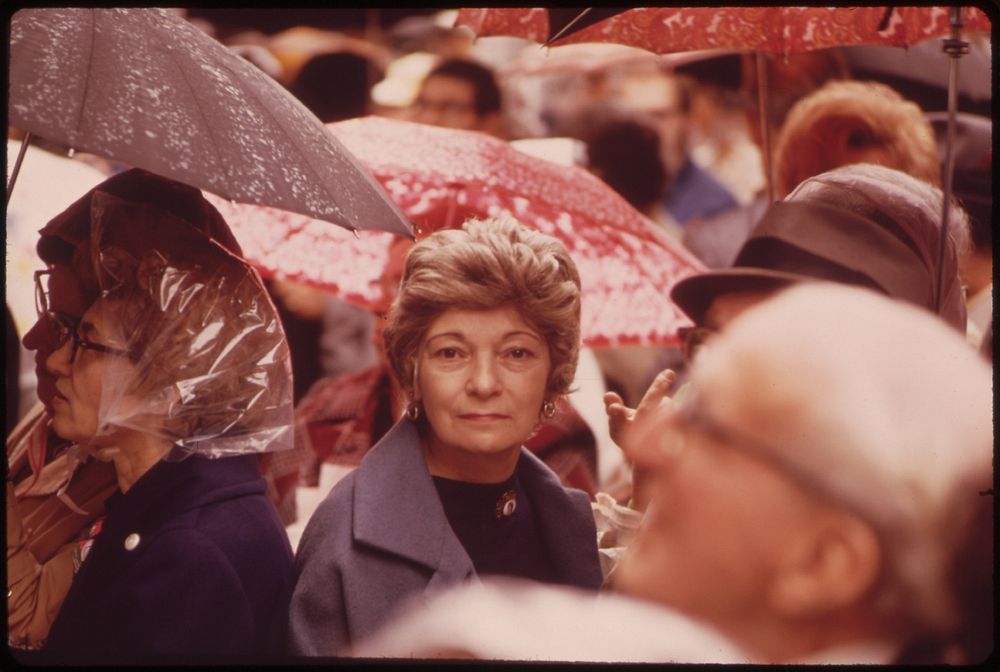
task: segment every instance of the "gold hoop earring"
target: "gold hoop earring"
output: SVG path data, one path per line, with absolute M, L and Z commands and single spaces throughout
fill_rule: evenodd
M 405 415 L 409 420 L 414 422 L 418 420 L 420 415 L 420 408 L 416 401 L 409 403 L 405 411 Z
M 543 417 L 547 419 L 551 419 L 555 415 L 556 411 L 556 403 L 550 400 L 543 403 L 541 411 Z

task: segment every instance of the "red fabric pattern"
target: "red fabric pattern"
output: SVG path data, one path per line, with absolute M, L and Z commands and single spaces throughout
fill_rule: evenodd
M 895 46 L 905 46 L 950 33 L 949 7 L 894 7 L 884 31 L 878 31 L 888 8 L 884 6 L 868 7 L 723 7 L 637 8 L 629 10 L 559 39 L 553 45 L 590 42 L 609 42 L 638 47 L 656 53 L 666 53 L 717 48 L 788 54 L 838 46 L 869 44 Z M 549 32 L 547 10 L 536 8 L 479 8 L 460 10 L 456 25 L 467 26 L 479 36 L 508 35 L 544 42 Z M 965 7 L 963 13 L 963 31 L 991 31 L 991 23 L 987 15 L 977 8 Z
M 510 215 L 532 228 L 562 240 L 579 268 L 583 286 L 582 323 L 583 342 L 590 347 L 629 345 L 676 345 L 676 329 L 689 324 L 688 318 L 669 300 L 669 291 L 677 281 L 704 268 L 696 258 L 596 177 L 581 168 L 562 166 L 524 154 L 503 141 L 484 134 L 366 116 L 328 126 L 363 163 L 416 225 L 419 238 L 437 229 L 457 227 L 468 217 Z M 276 275 L 325 289 L 352 303 L 369 309 L 383 302 L 380 274 L 387 264 L 391 234 L 361 232 L 356 236 L 326 223 L 269 208 L 235 204 L 206 194 L 232 227 L 248 258 L 266 275 Z

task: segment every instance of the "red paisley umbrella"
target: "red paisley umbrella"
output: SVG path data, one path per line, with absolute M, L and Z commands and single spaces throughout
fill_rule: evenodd
M 538 231 L 557 237 L 567 246 L 581 273 L 583 288 L 583 339 L 588 346 L 676 344 L 676 329 L 690 322 L 668 299 L 669 291 L 676 281 L 704 268 L 698 260 L 600 180 L 581 168 L 563 166 L 519 152 L 507 142 L 481 133 L 449 129 L 378 117 L 367 117 L 327 125 L 337 138 L 365 165 L 414 224 L 418 239 L 437 229 L 460 226 L 466 218 L 508 214 Z M 355 236 L 306 217 L 266 207 L 233 203 L 207 195 L 230 223 L 247 256 L 265 275 L 281 277 L 328 290 L 348 301 L 371 309 L 384 301 L 379 280 L 389 258 L 389 246 L 396 236 L 363 230 Z
M 954 123 L 957 101 L 958 59 L 968 51 L 968 44 L 961 40 L 960 31 L 982 32 L 991 30 L 993 24 L 984 11 L 973 7 L 894 6 L 872 7 L 658 7 L 608 11 L 578 10 L 575 20 L 567 17 L 565 8 L 556 13 L 547 8 L 469 8 L 460 10 L 455 26 L 467 26 L 479 37 L 494 35 L 516 36 L 554 45 L 594 42 L 609 42 L 641 48 L 658 54 L 705 49 L 730 49 L 757 52 L 759 67 L 763 53 L 788 54 L 840 46 L 859 45 L 910 46 L 938 36 L 951 36 L 943 41 L 942 49 L 949 57 L 948 125 L 943 180 L 945 203 L 942 215 L 941 240 L 947 235 L 952 188 Z M 769 200 L 773 200 L 768 129 L 762 112 L 762 133 L 765 149 L 765 171 Z M 766 95 L 766 77 L 759 73 L 761 109 Z M 938 303 L 942 282 L 938 277 Z
M 546 43 L 557 31 L 550 24 L 550 18 L 566 29 L 550 44 L 557 45 L 588 42 L 610 42 L 637 47 L 656 53 L 666 53 L 704 49 L 735 49 L 787 55 L 793 53 L 839 46 L 869 44 L 906 46 L 949 33 L 949 7 L 660 7 L 636 8 L 600 14 L 601 20 L 585 25 L 589 12 L 579 22 L 567 26 L 564 17 L 551 17 L 548 8 L 462 8 L 454 25 L 468 27 L 480 37 L 494 35 L 515 36 Z M 964 13 L 965 31 L 990 31 L 992 23 L 984 11 L 967 7 Z

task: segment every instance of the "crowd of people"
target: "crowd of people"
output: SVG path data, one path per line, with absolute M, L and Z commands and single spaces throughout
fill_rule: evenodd
M 108 177 L 45 224 L 37 239 L 36 323 L 19 337 L 8 305 L 8 422 L 6 504 L 9 650 L 25 664 L 298 663 L 333 657 L 703 663 L 969 664 L 989 658 L 993 649 L 992 205 L 990 119 L 962 114 L 952 202 L 942 190 L 942 133 L 933 115 L 882 82 L 852 80 L 844 55 L 834 49 L 769 60 L 731 53 L 719 67 L 741 75 L 730 89 L 665 60 L 619 56 L 585 72 L 538 66 L 538 45 L 492 50 L 434 16 L 420 16 L 373 40 L 311 28 L 227 36 L 223 41 L 284 86 L 325 123 L 376 113 L 513 140 L 562 138 L 574 151 L 558 160 L 584 166 L 703 262 L 707 269 L 676 282 L 668 294 L 692 323 L 678 332 L 680 347 L 586 348 L 581 341 L 582 276 L 564 244 L 504 214 L 394 242 L 381 278 L 386 303 L 364 310 L 305 285 L 259 277 L 220 213 L 195 188 L 137 168 L 99 162 Z M 11 388 L 11 360 L 18 338 L 35 359 L 34 390 Z M 337 477 L 314 511 L 295 503 Z M 30 393 L 39 401 L 22 414 L 9 395 Z M 760 66 L 774 94 L 757 101 Z

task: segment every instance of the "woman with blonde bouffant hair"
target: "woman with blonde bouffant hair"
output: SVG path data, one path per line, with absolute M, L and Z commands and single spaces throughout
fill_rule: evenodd
M 364 457 L 359 467 L 338 483 L 313 515 L 303 535 L 296 560 L 296 584 L 290 607 L 289 644 L 299 655 L 343 656 L 347 646 L 378 628 L 405 597 L 484 575 L 498 575 L 597 589 L 602 579 L 589 500 L 584 493 L 562 487 L 557 476 L 522 445 L 544 419 L 553 415 L 557 398 L 568 392 L 576 367 L 580 338 L 580 277 L 564 246 L 554 238 L 525 228 L 510 218 L 467 221 L 460 230 L 438 231 L 415 245 L 407 256 L 398 295 L 392 306 L 383 339 L 393 375 L 409 400 L 402 418 Z

